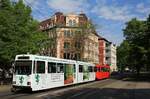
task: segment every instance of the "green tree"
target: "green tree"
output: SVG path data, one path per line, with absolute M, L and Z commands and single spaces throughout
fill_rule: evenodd
M 39 49 L 43 48 L 45 45 L 45 41 L 48 40 L 48 39 L 45 33 L 39 31 L 38 26 L 38 21 L 34 20 L 31 15 L 31 9 L 30 7 L 25 5 L 22 0 L 17 1 L 19 2 L 13 3 L 9 1 L 11 0 L 0 0 L 0 66 L 5 66 L 10 67 L 11 62 L 12 62 L 17 54 L 25 54 L 28 52 L 34 54 L 39 52 Z
M 126 24 L 126 28 L 122 31 L 124 32 L 124 36 L 129 45 L 130 49 L 129 51 L 129 55 L 127 59 L 131 61 L 126 61 L 129 62 L 130 62 L 130 66 L 136 69 L 138 75 L 140 72 L 141 68 L 145 68 L 146 66 L 149 67 L 149 62 L 148 60 L 149 56 L 148 52 L 149 54 L 150 42 L 149 44 L 150 37 L 149 33 L 150 34 L 149 30 L 150 32 L 149 26 L 150 28 L 150 15 L 146 21 L 136 20 L 138 19 L 134 18 L 128 22 Z
M 122 73 L 124 71 L 126 67 L 130 68 L 132 67 L 129 67 L 130 63 L 128 59 L 129 59 L 129 54 L 130 48 L 129 43 L 125 40 L 120 44 L 121 45 L 117 47 L 117 64 L 118 68 Z
M 145 42 L 144 47 L 146 49 L 145 58 L 144 57 L 146 64 L 147 70 L 149 70 L 150 72 L 150 60 L 149 62 L 150 56 L 150 15 L 149 15 L 146 21 L 146 31 L 144 35 L 144 39 L 145 37 L 144 42 Z

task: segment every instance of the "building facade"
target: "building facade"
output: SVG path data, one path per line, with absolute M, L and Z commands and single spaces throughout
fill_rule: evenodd
M 116 64 L 117 59 L 116 54 L 116 45 L 115 45 L 111 42 L 104 38 L 100 37 L 99 40 L 99 61 L 101 65 L 105 65 L 106 64 L 110 65 L 111 72 L 116 71 L 117 71 L 117 62 Z
M 49 35 L 50 42 L 49 46 L 43 50 L 42 54 L 54 57 L 68 59 L 78 60 L 90 62 L 95 63 L 99 63 L 98 57 L 99 53 L 98 48 L 98 36 L 95 31 L 92 30 L 88 28 L 85 29 L 85 27 L 87 27 L 89 21 L 87 17 L 84 13 L 78 14 L 72 14 L 74 13 L 68 14 L 64 14 L 60 12 L 57 12 L 50 18 L 41 22 L 40 25 L 40 30 L 47 33 L 48 37 Z

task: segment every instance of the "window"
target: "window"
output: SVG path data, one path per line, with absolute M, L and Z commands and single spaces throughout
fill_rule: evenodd
M 100 72 L 101 71 L 100 67 L 97 67 L 97 72 Z
M 57 73 L 63 73 L 64 71 L 64 67 L 62 63 L 57 63 Z
M 95 72 L 94 69 L 93 65 L 92 68 L 92 72 Z
M 67 53 L 64 53 L 64 59 L 67 59 Z
M 45 62 L 43 61 L 37 61 L 37 73 L 45 73 Z
M 35 69 L 36 63 L 36 61 L 34 61 L 33 69 L 33 73 L 36 73 L 36 67 Z
M 56 63 L 50 62 L 48 62 L 48 73 L 56 73 Z
M 68 42 L 64 42 L 64 48 L 70 48 L 70 43 Z
M 70 37 L 74 36 L 74 31 L 72 30 L 70 30 L 70 36 L 69 34 Z
M 97 72 L 97 67 L 94 67 L 94 72 Z
M 109 68 L 102 67 L 101 70 L 103 72 L 109 72 Z
M 33 61 L 16 61 L 15 64 L 15 74 L 23 75 L 27 75 L 31 74 L 32 62 Z
M 81 43 L 80 42 L 76 42 L 75 45 L 76 48 L 80 49 L 81 47 Z
M 66 30 L 64 30 L 64 36 L 67 37 L 68 35 L 68 31 Z
M 89 72 L 94 72 L 94 67 L 93 66 L 89 66 L 88 69 Z
M 31 57 L 27 56 L 22 56 L 18 57 L 18 59 L 29 59 Z
M 89 72 L 92 72 L 92 66 L 89 66 L 88 69 Z
M 101 72 L 101 68 L 99 66 L 98 71 Z
M 71 31 L 69 29 L 67 32 L 67 37 L 71 37 L 70 36 Z
M 83 65 L 79 65 L 79 72 L 83 72 Z
M 73 31 L 71 30 L 64 30 L 64 36 L 67 37 L 72 37 L 73 35 Z
M 107 53 L 111 50 L 108 49 L 106 49 L 106 53 Z
M 76 67 L 74 63 L 73 68 L 75 74 L 76 71 Z
M 109 47 L 111 45 L 108 43 L 106 43 L 106 47 Z
M 76 20 L 73 20 L 73 26 L 76 26 Z
M 72 20 L 69 20 L 69 26 L 72 26 Z
M 100 67 L 96 67 L 94 68 L 95 70 L 93 71 L 97 72 L 100 72 L 101 71 Z
M 76 53 L 74 59 L 76 60 L 80 60 L 80 53 Z

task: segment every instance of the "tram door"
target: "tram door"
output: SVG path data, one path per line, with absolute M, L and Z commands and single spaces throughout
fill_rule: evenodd
M 71 84 L 76 83 L 77 79 L 76 81 L 77 78 L 76 73 L 76 69 L 75 64 L 64 64 L 64 84 Z
M 75 67 L 77 67 L 75 63 L 73 66 L 73 69 L 74 79 L 74 83 L 77 83 L 77 68 Z
M 33 75 L 32 79 L 33 83 L 33 89 L 38 90 L 47 88 L 46 87 L 46 77 L 47 79 L 45 72 L 45 61 L 35 61 L 35 63 Z
M 78 83 L 83 82 L 83 65 L 78 65 Z

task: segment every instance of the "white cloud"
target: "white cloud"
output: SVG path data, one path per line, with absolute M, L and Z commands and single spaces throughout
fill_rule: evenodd
M 132 18 L 136 16 L 134 15 L 130 12 L 130 7 L 126 6 L 121 7 L 113 5 L 99 4 L 97 4 L 92 10 L 92 12 L 96 13 L 100 18 L 103 18 L 108 20 L 123 21 L 127 21 Z
M 97 17 L 103 18 L 108 20 L 119 21 L 123 21 L 123 22 L 127 21 L 136 16 L 137 15 L 134 15 L 131 11 L 131 7 L 128 5 L 121 6 L 117 6 L 116 0 L 113 0 L 114 3 L 110 5 L 111 4 L 107 4 L 106 0 L 101 0 L 104 2 L 100 3 L 100 0 L 99 1 L 97 0 L 97 5 L 94 5 L 96 6 L 92 9 L 92 13 L 93 12 L 99 16 Z
M 146 12 L 146 14 L 150 12 L 150 7 L 146 7 L 144 4 L 145 3 L 141 3 L 137 4 L 136 8 L 137 12 L 145 14 Z
M 58 11 L 56 10 L 66 12 L 68 13 L 69 12 L 74 12 L 85 11 L 88 7 L 89 6 L 86 0 L 48 0 L 47 2 L 50 8 L 55 10 Z

